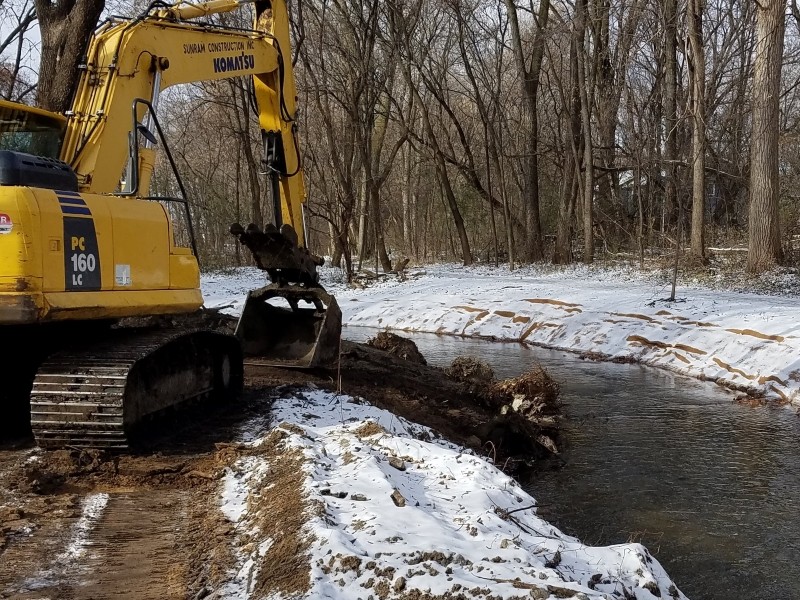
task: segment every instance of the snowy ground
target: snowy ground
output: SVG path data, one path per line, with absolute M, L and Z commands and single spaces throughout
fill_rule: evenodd
M 536 501 L 492 464 L 432 435 L 430 431 L 363 402 L 313 389 L 276 402 L 272 422 L 279 425 L 272 432 L 244 430 L 241 439 L 253 450 L 237 461 L 222 482 L 222 511 L 237 529 L 237 565 L 222 596 L 232 598 L 260 597 L 263 566 L 287 561 L 276 549 L 282 538 L 294 535 L 265 525 L 276 506 L 268 500 L 275 485 L 287 485 L 280 465 L 302 455 L 303 496 L 307 502 L 302 528 L 310 558 L 308 588 L 273 589 L 270 594 L 353 600 L 360 598 L 637 598 L 685 598 L 643 545 L 627 544 L 596 548 L 583 545 L 536 516 Z M 634 335 L 656 341 L 670 329 L 677 333 L 713 331 L 718 328 L 700 322 L 690 310 L 657 315 L 662 306 L 643 306 L 665 292 L 621 274 L 608 279 L 507 273 L 500 275 L 487 270 L 437 266 L 402 283 L 386 280 L 365 290 L 348 290 L 337 271 L 324 270 L 324 286 L 338 297 L 346 324 L 514 339 L 616 355 L 650 352 L 643 340 L 637 348 L 629 339 Z M 203 276 L 206 305 L 240 312 L 246 290 L 260 286 L 265 277 L 253 268 Z M 699 347 L 692 354 L 683 346 L 702 343 L 698 336 L 670 341 L 670 352 L 702 357 Z M 258 455 L 278 429 L 286 448 Z
M 432 435 L 432 431 L 352 398 L 314 389 L 276 401 L 272 418 L 282 438 L 280 452 L 271 451 L 275 460 L 294 453 L 302 457 L 303 493 L 307 502 L 303 532 L 309 558 L 310 579 L 305 583 L 305 597 L 353 600 L 360 598 L 565 598 L 590 599 L 633 598 L 640 600 L 684 598 L 655 559 L 639 543 L 590 548 L 563 534 L 536 516 L 536 503 L 516 482 L 486 461 Z M 241 437 L 252 450 L 229 470 L 222 484 L 222 510 L 239 531 L 236 574 L 222 595 L 231 598 L 250 598 L 257 586 L 259 570 L 284 557 L 269 554 L 285 531 L 258 527 L 272 507 L 267 501 L 280 468 L 271 458 L 259 456 L 258 448 L 270 445 L 266 431 L 259 437 L 246 430 Z
M 749 294 L 696 287 L 679 287 L 676 302 L 668 302 L 669 286 L 634 270 L 597 270 L 580 267 L 566 270 L 526 268 L 513 272 L 482 267 L 464 268 L 450 264 L 412 270 L 408 282 L 386 279 L 365 289 L 347 289 L 338 270 L 323 270 L 324 284 L 338 298 L 346 326 L 373 326 L 398 330 L 487 337 L 520 341 L 608 358 L 629 359 L 732 386 L 752 393 L 800 405 L 800 297 Z M 264 276 L 256 269 L 243 269 L 232 273 L 204 275 L 203 285 L 207 306 L 229 306 L 232 313 L 241 309 L 245 291 L 260 284 Z

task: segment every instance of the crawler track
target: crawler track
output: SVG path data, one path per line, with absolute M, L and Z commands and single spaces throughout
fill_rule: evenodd
M 235 395 L 242 386 L 242 362 L 238 343 L 230 336 L 203 330 L 169 330 L 141 331 L 119 330 L 102 342 L 58 352 L 49 357 L 39 368 L 34 379 L 31 395 L 31 425 L 38 445 L 48 448 L 71 446 L 86 448 L 125 449 L 129 447 L 131 432 L 153 416 L 195 399 L 218 398 Z

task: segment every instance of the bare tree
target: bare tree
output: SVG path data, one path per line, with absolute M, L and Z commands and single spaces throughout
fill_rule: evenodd
M 414 99 L 414 104 L 419 107 L 421 119 L 428 146 L 432 153 L 437 176 L 454 224 L 460 243 L 462 260 L 465 266 L 471 265 L 474 261 L 470 244 L 463 217 L 459 208 L 447 167 L 445 156 L 435 131 L 429 103 L 422 98 L 419 87 L 419 82 L 415 80 L 412 70 L 412 64 L 418 64 L 415 54 L 418 49 L 425 50 L 414 43 L 413 34 L 419 22 L 422 0 L 419 1 L 406 12 L 402 4 L 392 2 L 389 19 L 392 38 L 400 51 L 400 70 Z
M 105 0 L 35 0 L 36 10 L 42 39 L 37 101 L 39 105 L 49 110 L 63 112 L 69 108 L 78 80 L 78 67 L 85 52 L 92 32 L 96 26 L 105 5 Z
M 583 261 L 588 264 L 592 263 L 594 259 L 594 190 L 595 186 L 594 167 L 594 150 L 592 138 L 592 121 L 589 85 L 589 70 L 586 62 L 585 40 L 588 27 L 588 0 L 577 0 L 574 33 L 576 39 L 578 84 L 581 102 L 581 120 L 583 135 L 583 161 L 584 177 L 582 189 L 582 197 L 584 248 Z
M 574 228 L 574 220 L 578 195 L 582 198 L 581 187 L 581 172 L 580 168 L 582 152 L 581 109 L 581 97 L 577 54 L 579 50 L 576 37 L 571 35 L 569 47 L 569 86 L 560 85 L 558 89 L 558 102 L 563 108 L 564 119 L 568 125 L 563 144 L 564 165 L 560 193 L 560 201 L 553 261 L 554 264 L 569 264 L 572 260 L 572 243 Z
M 770 269 L 782 261 L 778 211 L 779 187 L 778 142 L 779 136 L 779 93 L 784 43 L 786 0 L 762 0 L 756 7 L 756 41 L 753 88 L 750 194 L 748 272 L 757 273 Z
M 25 0 L 20 3 L 0 1 L 0 20 L 7 29 L 4 35 L 0 39 L 0 95 L 3 99 L 22 101 L 37 85 L 32 78 L 25 77 L 22 73 L 26 56 L 26 35 L 36 22 L 36 13 L 31 0 Z
M 703 47 L 703 22 L 704 0 L 687 0 L 687 23 L 690 58 L 692 117 L 692 210 L 691 233 L 691 255 L 697 260 L 705 262 L 705 197 L 706 193 L 705 166 L 705 154 L 706 150 L 705 137 L 705 92 L 705 53 Z
M 675 220 L 678 200 L 677 187 L 678 169 L 677 171 L 678 149 L 677 88 L 677 0 L 664 0 L 663 5 L 664 31 L 664 89 L 665 147 L 664 157 L 666 164 L 665 206 L 663 220 L 663 229 Z
M 535 32 L 529 59 L 524 50 L 515 0 L 505 0 L 511 31 L 515 61 L 520 75 L 527 114 L 530 121 L 530 130 L 528 139 L 526 173 L 526 201 L 524 205 L 526 220 L 526 247 L 525 258 L 532 261 L 542 260 L 544 255 L 542 239 L 540 212 L 539 165 L 539 137 L 538 100 L 546 31 L 550 10 L 550 0 L 541 0 L 535 20 Z

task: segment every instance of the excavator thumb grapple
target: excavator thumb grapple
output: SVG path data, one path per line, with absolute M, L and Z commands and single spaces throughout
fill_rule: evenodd
M 253 358 L 260 364 L 285 367 L 304 368 L 332 367 L 338 359 L 342 322 L 341 311 L 335 299 L 321 287 L 316 269 L 324 260 L 313 255 L 305 248 L 298 245 L 296 234 L 290 225 L 284 224 L 279 230 L 273 225 L 267 225 L 263 231 L 251 224 L 246 229 L 235 223 L 230 230 L 253 255 L 257 266 L 268 273 L 272 283 L 249 293 L 236 330 L 236 336 L 241 342 L 244 355 Z

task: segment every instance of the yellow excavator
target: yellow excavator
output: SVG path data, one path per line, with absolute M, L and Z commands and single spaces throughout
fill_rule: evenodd
M 317 269 L 323 262 L 306 248 L 303 215 L 305 196 L 295 123 L 296 101 L 290 50 L 289 18 L 284 0 L 252 1 L 256 19 L 252 30 L 215 25 L 211 16 L 242 8 L 242 0 L 213 0 L 200 4 L 155 2 L 134 19 L 112 17 L 99 25 L 89 44 L 71 110 L 61 115 L 14 103 L 0 101 L 0 333 L 3 342 L 0 363 L 0 425 L 28 418 L 38 445 L 45 447 L 79 446 L 127 449 L 132 434 L 153 416 L 193 399 L 235 397 L 243 383 L 243 355 L 256 355 L 262 363 L 301 367 L 327 366 L 336 359 L 342 318 L 335 300 L 320 286 Z M 202 307 L 197 251 L 188 200 L 156 114 L 160 93 L 169 85 L 250 76 L 265 150 L 264 167 L 269 176 L 274 222 L 264 227 L 233 225 L 230 231 L 252 252 L 257 265 L 266 271 L 272 283 L 250 292 L 234 336 L 202 327 L 152 328 L 126 325 L 132 318 L 194 313 Z M 159 149 L 172 169 L 182 195 L 173 198 L 149 196 L 150 182 Z M 189 240 L 182 240 L 171 215 L 181 215 Z

